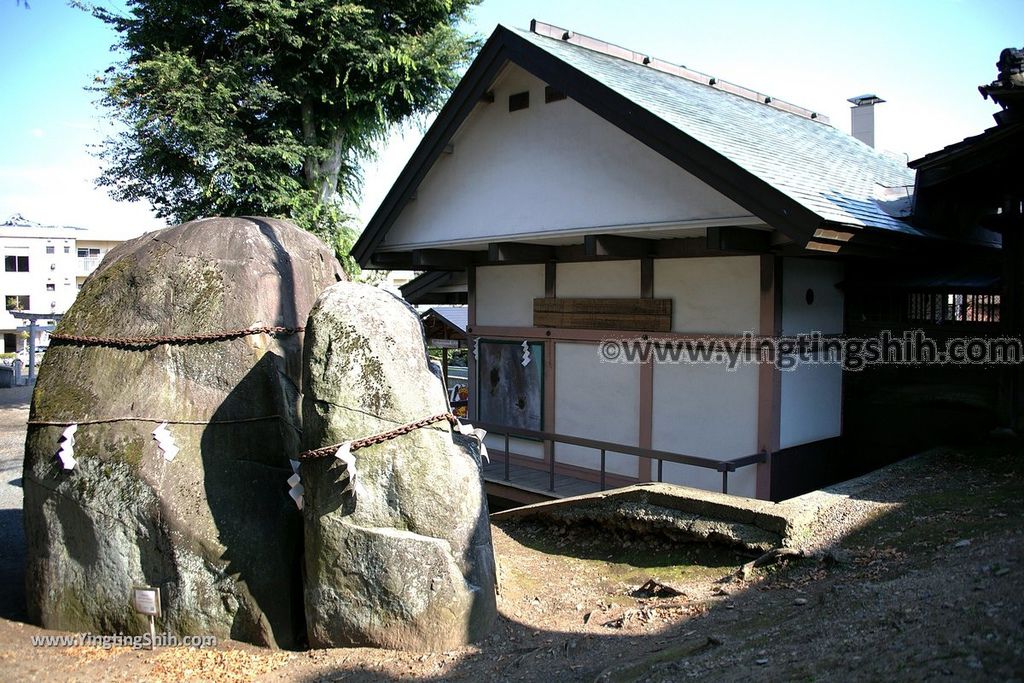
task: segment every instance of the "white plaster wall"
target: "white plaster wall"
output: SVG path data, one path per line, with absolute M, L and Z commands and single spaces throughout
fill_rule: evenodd
M 408 203 L 384 239 L 383 248 L 403 249 L 487 241 L 514 235 L 552 235 L 568 230 L 677 221 L 734 218 L 750 219 L 749 212 L 569 98 L 548 104 L 544 102 L 544 83 L 514 65 L 509 65 L 494 85 L 495 102 L 477 106 L 451 140 L 453 154 L 441 154 L 418 188 L 415 199 Z M 530 92 L 530 108 L 509 113 L 508 95 L 526 90 Z
M 842 368 L 838 365 L 802 364 L 781 373 L 781 397 L 780 446 L 785 448 L 837 436 L 841 433 Z M 783 262 L 782 331 L 784 335 L 793 335 L 820 332 L 824 334 L 840 334 L 844 328 L 844 301 L 842 291 L 835 286 L 844 278 L 843 263 L 819 259 L 787 258 Z M 807 304 L 807 289 L 814 292 L 813 303 Z
M 760 316 L 760 258 L 756 256 L 654 259 L 654 298 L 669 298 L 673 300 L 672 319 L 672 332 L 736 334 L 758 331 Z
M 561 298 L 630 297 L 637 299 L 640 295 L 640 261 L 610 261 L 606 262 L 561 263 L 556 265 L 556 295 Z
M 539 460 L 543 460 L 543 443 L 538 441 L 532 440 L 513 438 L 509 438 L 509 451 L 513 454 L 529 457 Z M 484 440 L 489 451 L 492 455 L 503 454 L 505 447 L 504 435 L 499 433 L 489 433 Z
M 844 301 L 842 291 L 835 286 L 843 280 L 843 263 L 819 259 L 785 258 L 783 262 L 782 287 L 783 291 L 782 302 L 783 311 L 782 320 L 783 334 L 792 335 L 817 331 L 826 334 L 838 334 L 843 332 L 844 318 Z M 807 304 L 806 295 L 808 288 L 814 291 L 813 303 Z
M 533 326 L 533 300 L 544 296 L 545 288 L 544 283 L 545 277 L 543 264 L 489 266 L 476 268 L 476 326 Z
M 652 442 L 653 449 L 719 459 L 725 459 L 750 455 L 757 451 L 758 370 L 756 364 L 743 364 L 731 372 L 723 365 L 659 364 L 654 367 Z M 721 491 L 721 474 L 715 470 L 666 462 L 663 471 L 663 481 L 717 491 Z M 751 497 L 756 495 L 756 466 L 752 465 L 729 474 L 729 493 Z M 657 462 L 652 462 L 652 478 L 656 478 Z
M 555 433 L 636 446 L 639 432 L 639 365 L 605 363 L 600 360 L 597 344 L 559 342 L 555 344 Z M 600 451 L 567 444 L 555 444 L 556 462 L 600 470 Z M 635 456 L 608 452 L 606 456 L 606 472 L 637 477 L 639 460 Z
M 837 436 L 841 434 L 842 387 L 842 365 L 802 364 L 781 373 L 780 440 L 780 447 L 785 448 Z

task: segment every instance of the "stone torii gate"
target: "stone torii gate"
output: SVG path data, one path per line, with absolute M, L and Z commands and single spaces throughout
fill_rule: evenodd
M 29 363 L 28 378 L 30 382 L 35 379 L 35 338 L 36 332 L 40 330 L 47 331 L 52 331 L 56 323 L 59 322 L 63 314 L 48 313 L 34 313 L 15 311 L 10 312 L 13 318 L 29 321 L 28 329 L 29 337 Z M 52 320 L 54 324 L 46 325 L 38 325 L 38 320 Z

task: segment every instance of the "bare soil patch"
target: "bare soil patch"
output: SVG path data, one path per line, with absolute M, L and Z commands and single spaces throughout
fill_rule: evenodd
M 1024 454 L 1017 443 L 995 443 L 933 452 L 894 465 L 822 510 L 807 545 L 816 557 L 759 569 L 744 582 L 731 575 L 753 556 L 731 548 L 606 531 L 592 526 L 569 527 L 511 521 L 492 526 L 499 567 L 501 621 L 488 639 L 476 645 L 445 653 L 400 653 L 358 648 L 299 652 L 269 651 L 230 641 L 211 649 L 169 648 L 151 652 L 122 647 L 34 647 L 31 636 L 56 634 L 23 623 L 24 616 L 7 609 L 0 620 L 0 677 L 5 680 L 288 681 L 351 680 L 672 680 L 710 676 L 717 680 L 866 679 L 1021 680 L 1024 676 L 1024 563 Z M 0 463 L 7 481 L 21 449 L 10 410 L 21 410 L 22 440 L 26 408 L 0 410 Z M 23 577 L 6 568 L 0 578 L 5 596 L 21 595 Z M 8 528 L 3 539 L 18 539 Z

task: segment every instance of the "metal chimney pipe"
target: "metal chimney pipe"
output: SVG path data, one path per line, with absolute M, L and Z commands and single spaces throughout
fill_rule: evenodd
M 849 98 L 847 101 L 854 105 L 851 109 L 851 135 L 871 147 L 875 147 L 874 105 L 886 101 L 873 94 L 866 94 Z

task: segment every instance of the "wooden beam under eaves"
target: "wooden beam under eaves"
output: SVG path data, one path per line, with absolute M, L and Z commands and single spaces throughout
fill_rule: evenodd
M 584 239 L 585 250 L 588 257 L 629 258 L 640 258 L 652 255 L 655 250 L 654 240 L 616 235 L 586 235 Z
M 767 231 L 731 226 L 707 227 L 706 236 L 707 248 L 713 250 L 735 252 L 768 253 L 771 247 L 771 232 Z
M 459 250 L 435 249 L 422 249 L 412 251 L 413 270 L 461 270 L 476 264 L 485 253 Z
M 372 266 L 382 269 L 391 270 L 414 270 L 413 257 L 411 252 L 377 252 L 372 254 L 371 261 Z
M 551 246 L 525 243 L 509 242 L 500 242 L 488 244 L 488 257 L 491 263 L 537 263 L 555 260 L 557 251 Z

